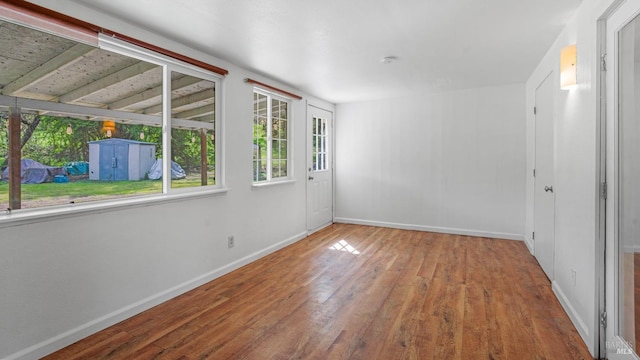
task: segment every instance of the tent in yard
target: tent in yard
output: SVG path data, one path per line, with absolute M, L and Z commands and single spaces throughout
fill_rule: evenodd
M 163 174 L 162 165 L 162 158 L 158 158 L 155 162 L 151 167 L 148 173 L 148 178 L 152 180 L 157 180 L 161 179 Z M 173 161 L 171 163 L 171 178 L 175 180 L 178 179 L 183 179 L 186 177 L 186 173 L 180 165 Z
M 49 182 L 53 182 L 55 175 L 67 175 L 67 170 L 63 167 L 56 167 L 48 166 L 31 159 L 21 159 L 21 183 L 26 184 L 35 184 Z M 7 167 L 2 174 L 2 179 L 8 179 L 9 175 L 9 168 Z

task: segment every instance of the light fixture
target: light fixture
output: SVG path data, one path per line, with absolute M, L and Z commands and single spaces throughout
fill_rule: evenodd
M 396 56 L 387 56 L 383 58 L 382 57 L 381 62 L 383 64 L 390 64 L 398 59 Z
M 577 81 L 577 48 L 575 44 L 564 47 L 561 49 L 560 60 L 560 79 L 561 83 L 560 85 L 561 89 L 568 90 L 572 88 L 576 85 Z
M 66 133 L 69 135 L 71 135 L 73 132 L 71 125 L 69 124 L 66 129 Z
M 115 133 L 116 127 L 115 122 L 112 120 L 104 120 L 103 122 L 102 131 L 104 131 L 109 138 L 112 137 L 113 133 L 114 131 Z
M 144 132 L 140 132 L 140 135 L 139 136 L 141 140 L 144 140 L 145 136 Z

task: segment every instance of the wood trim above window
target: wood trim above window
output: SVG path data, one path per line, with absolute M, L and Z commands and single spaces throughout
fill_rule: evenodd
M 300 96 L 292 93 L 278 88 L 249 78 L 245 78 L 245 82 L 253 84 L 266 89 L 281 93 L 281 94 L 286 95 L 286 96 L 297 100 L 301 100 L 303 98 Z
M 97 34 L 102 33 L 150 50 L 176 59 L 215 73 L 224 76 L 228 74 L 228 70 L 201 61 L 122 34 L 118 33 L 52 10 L 23 0 L 0 0 L 0 16 L 4 16 L 25 25 L 29 25 L 34 27 L 48 30 L 61 35 L 95 45 L 97 45 Z
M 101 32 L 106 35 L 128 42 L 135 45 L 167 56 L 187 63 L 226 77 L 229 72 L 228 70 L 215 66 L 193 58 L 157 46 L 113 31 L 106 29 L 101 29 Z

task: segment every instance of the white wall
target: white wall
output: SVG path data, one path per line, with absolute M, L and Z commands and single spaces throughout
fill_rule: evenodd
M 35 358 L 55 350 L 89 334 L 207 281 L 306 235 L 305 176 L 305 127 L 306 101 L 333 110 L 332 105 L 309 97 L 292 103 L 294 172 L 299 176 L 294 183 L 252 189 L 252 87 L 242 80 L 248 76 L 275 85 L 285 86 L 232 65 L 75 5 L 67 10 L 63 1 L 55 4 L 42 1 L 45 6 L 58 6 L 58 10 L 227 69 L 231 72 L 224 80 L 224 128 L 223 145 L 227 193 L 107 210 L 79 215 L 41 219 L 31 223 L 0 223 L 0 358 Z M 235 248 L 227 249 L 227 235 L 235 235 Z
M 336 111 L 336 221 L 357 223 L 515 239 L 523 239 L 524 231 L 525 187 L 525 90 L 522 84 L 433 94 L 419 94 L 409 97 L 338 105 Z
M 597 349 L 598 335 L 598 288 L 596 263 L 601 255 L 598 251 L 598 169 L 597 164 L 598 154 L 597 79 L 599 72 L 599 53 L 597 49 L 597 21 L 615 0 L 583 0 L 574 18 L 565 28 L 543 58 L 527 82 L 527 176 L 526 241 L 532 249 L 536 244 L 530 236 L 534 230 L 533 215 L 533 179 L 530 174 L 534 163 L 534 118 L 532 110 L 535 102 L 535 89 L 550 72 L 554 72 L 554 81 L 557 85 L 555 95 L 555 182 L 554 186 L 555 200 L 555 277 L 552 281 L 553 290 L 592 353 Z M 559 69 L 560 49 L 571 44 L 577 44 L 578 61 L 577 65 L 578 87 L 568 91 L 560 90 Z M 571 280 L 571 269 L 576 269 L 576 282 L 574 286 Z

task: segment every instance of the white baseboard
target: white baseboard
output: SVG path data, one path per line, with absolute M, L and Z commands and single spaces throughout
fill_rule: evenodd
M 531 237 L 525 235 L 525 239 L 524 240 L 527 247 L 530 253 L 533 255 L 535 254 L 534 241 L 534 240 L 530 238 Z
M 306 237 L 308 233 L 305 231 L 280 242 L 197 277 L 176 286 L 115 311 L 42 342 L 8 356 L 3 360 L 25 360 L 37 359 L 54 352 L 95 333 L 171 299 L 200 286 L 269 254 L 296 242 Z
M 337 217 L 333 220 L 338 223 L 343 223 L 365 225 L 411 230 L 423 231 L 450 234 L 471 236 L 503 239 L 524 241 L 524 234 L 516 234 L 495 232 L 491 232 L 475 230 L 463 229 L 417 225 L 397 223 L 375 221 Z
M 586 344 L 591 344 L 589 328 L 581 318 L 556 281 L 552 281 L 552 289 L 557 298 L 561 304 L 561 305 L 570 318 L 575 327 L 585 343 Z

